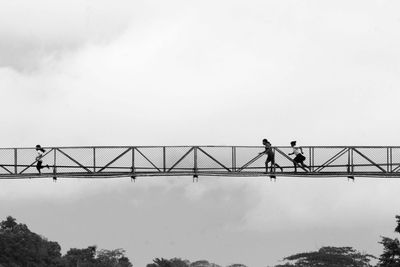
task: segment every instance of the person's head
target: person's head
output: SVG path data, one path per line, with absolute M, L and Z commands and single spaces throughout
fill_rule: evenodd
M 296 144 L 296 141 L 293 141 L 291 142 L 290 143 L 293 148 Z
M 268 141 L 267 139 L 263 139 L 262 141 L 263 145 L 265 145 L 269 142 Z
M 36 150 L 39 151 L 45 152 L 45 151 L 40 145 L 36 145 Z

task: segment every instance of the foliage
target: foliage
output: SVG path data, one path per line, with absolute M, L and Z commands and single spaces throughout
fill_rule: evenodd
M 127 257 L 124 256 L 125 252 L 126 251 L 120 248 L 119 249 L 111 250 L 107 250 L 103 249 L 98 252 L 97 256 L 98 266 L 111 267 L 131 267 L 132 265 Z
M 61 249 L 57 242 L 48 241 L 37 234 L 30 231 L 25 224 L 18 224 L 15 218 L 10 216 L 0 223 L 0 264 L 6 266 L 30 266 L 34 267 L 38 266 L 59 266 L 60 263 Z
M 90 246 L 85 249 L 78 249 L 74 248 L 69 250 L 63 258 L 65 267 L 73 267 L 77 266 L 84 267 L 132 267 L 132 265 L 127 257 L 124 256 L 125 251 L 123 249 L 107 250 L 104 249 L 97 252 L 96 250 L 96 246 Z
M 370 260 L 375 257 L 371 255 L 361 253 L 350 247 L 323 247 L 317 251 L 311 252 L 306 252 L 293 255 L 284 258 L 284 260 L 289 261 L 295 261 L 292 263 L 288 262 L 282 265 L 278 265 L 275 267 L 292 266 L 311 267 L 318 266 L 341 267 L 365 267 L 370 266 Z
M 161 258 L 157 258 L 153 260 L 153 263 L 147 264 L 146 267 L 174 267 L 174 265 L 172 265 L 171 261 L 167 259 Z
M 201 260 L 194 262 L 190 264 L 190 267 L 220 267 L 222 266 L 212 263 L 207 262 L 209 261 L 204 260 Z
M 381 237 L 382 239 L 379 243 L 383 245 L 383 253 L 380 255 L 379 260 L 379 266 L 386 267 L 396 267 L 400 266 L 400 243 L 398 239 L 397 238 L 393 239 L 386 237 Z M 400 233 L 400 216 L 396 216 L 397 225 L 395 229 L 395 232 Z
M 96 254 L 96 246 L 89 246 L 89 247 L 85 249 L 81 249 L 73 248 L 68 251 L 63 257 L 64 262 L 63 260 L 65 266 L 70 267 L 80 266 L 81 267 L 86 267 L 95 266 L 96 262 L 95 256 Z
M 157 258 L 153 260 L 153 263 L 147 264 L 146 267 L 222 267 L 218 265 L 213 263 L 209 263 L 208 261 L 204 260 L 194 261 L 196 262 L 190 263 L 189 261 L 176 258 L 170 259 L 170 260 L 162 258 Z M 231 267 L 245 267 L 247 266 L 241 265 L 231 265 Z
M 61 258 L 61 248 L 57 242 L 49 241 L 37 234 L 30 231 L 25 224 L 18 224 L 15 218 L 10 216 L 0 223 L 0 266 L 15 267 L 25 266 L 34 267 L 99 267 L 132 267 L 132 265 L 127 257 L 124 256 L 125 251 L 122 249 L 96 251 L 96 246 L 90 246 L 84 249 L 72 248 Z

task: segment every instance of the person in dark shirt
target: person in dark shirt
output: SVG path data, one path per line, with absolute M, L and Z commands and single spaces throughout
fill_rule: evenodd
M 278 165 L 275 161 L 275 154 L 274 150 L 271 145 L 271 144 L 267 139 L 263 139 L 263 141 L 262 142 L 265 147 L 265 151 L 259 153 L 262 154 L 266 154 L 267 156 L 265 163 L 266 172 L 268 172 L 268 165 L 271 161 L 270 171 L 273 172 L 274 170 L 274 166 L 278 167 L 282 171 L 283 171 L 282 167 Z

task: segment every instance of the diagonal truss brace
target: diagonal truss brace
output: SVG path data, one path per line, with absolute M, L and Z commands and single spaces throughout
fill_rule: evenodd
M 318 172 L 320 171 L 331 164 L 338 159 L 343 155 L 349 151 L 349 148 L 345 148 L 343 149 L 335 155 L 329 159 L 324 163 L 312 172 Z
M 85 166 L 83 165 L 75 159 L 60 149 L 58 147 L 56 150 L 58 151 L 72 161 L 79 166 L 87 171 L 87 172 L 92 173 L 92 171 Z
M 134 149 L 148 161 L 152 166 L 160 172 L 161 172 L 163 171 L 159 168 L 150 160 L 136 147 Z
M 379 169 L 383 172 L 386 173 L 386 170 L 384 169 L 376 163 L 370 159 L 358 150 L 356 148 L 352 148 L 352 150 L 359 154 L 361 156 L 373 165 Z
M 257 155 L 257 156 L 253 158 L 242 166 L 243 167 L 241 167 L 236 171 L 240 172 L 251 165 L 253 163 L 263 156 L 264 154 L 265 153 L 261 153 Z
M 127 149 L 115 158 L 112 160 L 99 170 L 96 172 L 98 173 L 102 172 L 104 170 L 120 158 L 133 149 L 134 148 L 129 148 Z
M 194 150 L 194 147 L 193 147 L 189 149 L 181 158 L 168 169 L 167 172 L 169 172 L 173 169 L 184 159 Z
M 13 172 L 12 172 L 5 167 L 6 166 L 0 165 L 0 167 L 6 171 L 11 174 L 13 174 Z
M 229 172 L 231 172 L 231 170 L 223 164 L 217 160 L 208 153 L 201 148 L 199 146 L 197 149 L 203 153 L 219 165 L 225 169 Z

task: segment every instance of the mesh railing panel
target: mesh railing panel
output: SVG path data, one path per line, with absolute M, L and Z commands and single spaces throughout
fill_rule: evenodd
M 10 172 L 15 173 L 15 168 L 14 164 L 15 157 L 14 153 L 14 149 L 4 149 L 0 150 L 0 159 L 1 165 L 0 170 L 0 174 L 10 174 Z
M 176 172 L 192 172 L 195 167 L 195 148 L 191 147 L 166 147 L 165 150 L 166 161 L 165 159 L 166 167 L 166 171 L 171 172 L 171 171 Z
M 94 158 L 93 149 L 89 148 L 61 148 L 56 150 L 56 167 L 57 165 L 56 172 L 59 173 L 87 173 L 90 171 L 94 171 Z
M 154 175 L 193 174 L 239 175 L 243 174 L 264 173 L 267 155 L 259 153 L 264 151 L 264 146 L 257 147 L 203 146 L 171 146 L 169 147 L 83 147 L 47 148 L 43 160 L 43 165 L 51 167 L 42 169 L 42 174 L 47 174 L 79 176 L 123 175 L 133 173 Z M 370 174 L 400 176 L 400 147 L 302 147 L 305 158 L 305 169 L 297 165 L 297 173 L 301 175 L 323 175 Z M 37 175 L 36 164 L 37 151 L 33 148 L 2 148 L 0 152 L 0 176 L 5 177 L 27 175 Z M 279 166 L 283 169 L 282 175 L 293 173 L 295 169 L 293 163 L 294 155 L 289 155 L 292 151 L 292 147 L 275 147 L 275 163 L 279 165 L 274 169 L 277 174 L 281 173 Z M 270 172 L 270 163 L 268 171 Z
M 214 172 L 221 171 L 228 171 L 228 169 L 232 169 L 232 147 L 199 147 L 197 154 L 197 166 L 200 171 L 210 171 L 208 172 L 216 171 Z

